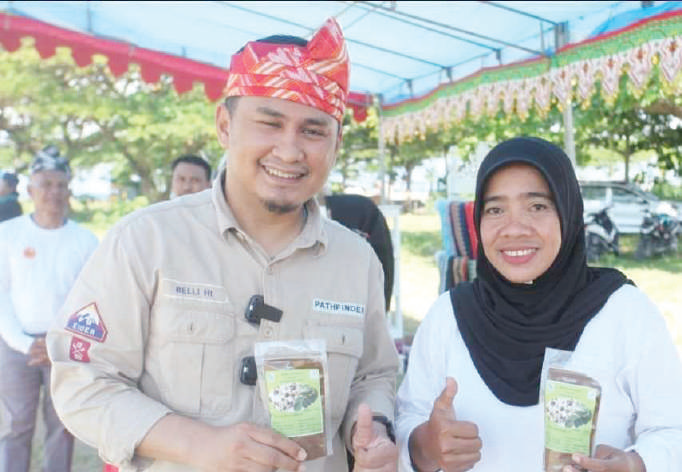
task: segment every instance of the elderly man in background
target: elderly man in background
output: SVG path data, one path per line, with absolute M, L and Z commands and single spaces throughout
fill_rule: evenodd
M 19 216 L 23 213 L 20 205 L 18 202 L 18 194 L 16 190 L 18 179 L 15 173 L 3 173 L 0 179 L 0 222 Z
M 170 199 L 180 196 L 198 192 L 210 188 L 211 184 L 211 167 L 208 161 L 199 156 L 188 154 L 181 156 L 174 160 L 171 166 L 172 171 Z
M 37 154 L 31 165 L 28 191 L 36 210 L 31 214 L 11 219 L 0 224 L 0 364 L 2 371 L 0 378 L 0 470 L 4 472 L 28 472 L 36 416 L 42 389 L 43 403 L 42 410 L 46 429 L 43 470 L 53 472 L 70 471 L 73 448 L 73 438 L 59 420 L 53 406 L 49 388 L 51 366 L 45 346 L 45 335 L 83 265 L 97 245 L 97 237 L 67 218 L 71 171 L 68 163 L 54 146 L 49 146 Z

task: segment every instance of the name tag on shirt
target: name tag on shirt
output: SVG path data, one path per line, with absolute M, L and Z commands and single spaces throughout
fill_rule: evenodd
M 224 287 L 213 285 L 188 282 L 183 282 L 170 279 L 161 279 L 161 293 L 165 296 L 178 299 L 202 301 L 208 302 L 223 303 L 228 301 L 227 292 Z
M 365 305 L 342 302 L 331 301 L 318 299 L 313 299 L 313 310 L 326 313 L 353 316 L 362 318 L 365 313 Z

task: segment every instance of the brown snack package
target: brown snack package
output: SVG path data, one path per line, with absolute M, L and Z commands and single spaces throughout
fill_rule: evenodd
M 581 373 L 558 368 L 549 367 L 544 396 L 544 412 L 545 434 L 544 467 L 545 472 L 560 472 L 565 465 L 575 465 L 571 458 L 572 454 L 577 452 L 590 456 L 594 447 L 594 439 L 601 396 L 601 386 L 597 381 Z
M 331 454 L 331 436 L 329 432 L 327 397 L 327 375 L 326 348 L 323 340 L 298 340 L 257 343 L 255 349 L 256 362 L 258 369 L 258 381 L 264 405 L 268 411 L 271 427 L 300 445 L 307 453 L 307 460 L 311 460 Z

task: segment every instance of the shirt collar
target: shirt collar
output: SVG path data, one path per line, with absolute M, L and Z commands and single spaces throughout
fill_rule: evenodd
M 224 191 L 225 179 L 225 171 L 223 170 L 212 186 L 212 194 L 211 196 L 216 212 L 218 227 L 221 234 L 226 235 L 230 229 L 239 229 L 239 226 L 230 207 L 227 203 Z

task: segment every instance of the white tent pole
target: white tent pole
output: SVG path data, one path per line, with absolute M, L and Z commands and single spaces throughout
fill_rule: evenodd
M 564 142 L 564 149 L 571 161 L 574 167 L 576 167 L 576 156 L 574 136 L 574 129 L 572 105 L 572 97 L 570 92 L 567 101 L 563 105 Z M 570 39 L 569 25 L 567 21 L 554 25 L 555 37 L 555 47 L 557 51 L 565 45 L 569 43 Z
M 380 204 L 386 204 L 385 178 L 385 142 L 383 133 L 382 120 L 383 122 L 382 111 L 381 96 L 377 94 L 374 97 L 377 110 L 378 124 L 377 122 L 378 142 L 379 174 L 380 184 Z
M 564 130 L 564 149 L 571 161 L 575 169 L 576 166 L 576 155 L 574 135 L 574 128 L 572 108 L 572 104 L 570 100 L 565 104 L 563 112 Z

